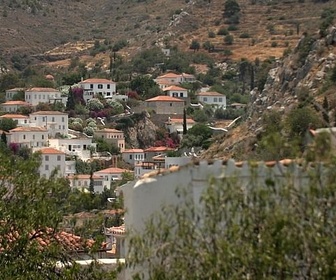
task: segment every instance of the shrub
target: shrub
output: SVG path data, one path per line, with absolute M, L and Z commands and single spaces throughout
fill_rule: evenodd
M 234 31 L 238 30 L 238 27 L 236 25 L 232 24 L 228 26 L 228 31 Z
M 245 32 L 239 35 L 241 36 L 238 37 L 243 38 L 250 38 L 250 35 L 247 33 Z
M 211 38 L 215 38 L 216 36 L 215 32 L 211 31 L 208 32 L 208 37 Z
M 217 35 L 228 35 L 229 33 L 227 29 L 222 27 L 222 28 L 219 29 L 217 33 Z
M 234 37 L 231 35 L 226 35 L 224 39 L 225 44 L 230 45 L 232 45 L 234 41 Z

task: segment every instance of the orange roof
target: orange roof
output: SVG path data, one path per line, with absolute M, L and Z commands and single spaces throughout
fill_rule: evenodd
M 24 115 L 18 114 L 6 114 L 1 116 L 0 117 L 0 118 L 4 118 L 19 119 L 28 119 L 28 117 Z
M 181 76 L 181 74 L 169 73 L 167 73 L 163 75 L 157 77 L 157 79 L 166 78 L 175 78 Z
M 167 87 L 162 90 L 164 91 L 168 91 L 172 90 L 181 91 L 187 91 L 187 89 L 177 86 L 173 85 L 168 87 Z
M 226 96 L 222 94 L 217 92 L 201 92 L 197 94 L 200 96 Z
M 97 173 L 95 174 L 100 173 L 108 173 L 110 174 L 115 173 L 120 174 L 126 172 L 132 172 L 132 171 L 125 169 L 118 168 L 112 167 L 108 168 L 105 169 L 101 170 L 100 170 L 94 173 Z
M 68 114 L 63 112 L 57 111 L 38 111 L 30 114 L 33 115 L 68 115 Z
M 106 79 L 96 78 L 91 78 L 80 82 L 80 84 L 83 83 L 102 83 L 106 84 L 115 83 L 114 81 Z
M 166 80 L 160 80 L 156 81 L 157 84 L 162 85 L 171 85 L 175 84 L 171 82 Z
M 49 148 L 44 148 L 37 151 L 40 152 L 43 154 L 65 154 L 65 153 L 54 148 L 48 147 Z
M 156 97 L 145 100 L 148 102 L 184 102 L 184 101 L 178 98 L 167 96 L 156 96 Z
M 142 149 L 126 149 L 121 153 L 142 153 L 145 151 Z
M 158 146 L 160 147 L 152 147 L 145 149 L 145 152 L 163 152 L 173 150 L 173 149 L 168 147 L 162 146 Z
M 30 104 L 24 101 L 8 101 L 6 102 L 1 104 L 1 106 L 5 106 L 9 105 L 7 106 L 14 105 L 21 105 L 26 106 Z
M 34 87 L 33 88 L 27 89 L 26 92 L 46 92 L 44 93 L 53 92 L 60 92 L 56 89 L 52 88 Z
M 12 132 L 47 132 L 47 129 L 43 127 L 19 127 L 15 128 L 9 131 Z

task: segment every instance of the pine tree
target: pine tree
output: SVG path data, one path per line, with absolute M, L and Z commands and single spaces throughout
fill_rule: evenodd
M 72 88 L 70 87 L 69 89 L 67 102 L 66 105 L 66 111 L 74 110 L 75 108 L 75 99 L 73 91 L 72 93 Z

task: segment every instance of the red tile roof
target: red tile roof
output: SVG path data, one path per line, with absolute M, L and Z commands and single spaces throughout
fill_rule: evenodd
M 0 117 L 0 118 L 4 118 L 19 119 L 28 119 L 28 116 L 23 115 L 19 114 L 6 114 L 1 116 Z
M 95 172 L 96 174 L 98 173 L 103 174 L 101 173 L 116 174 L 120 174 L 126 172 L 132 172 L 132 171 L 125 169 L 117 168 L 113 167 L 109 167 L 111 168 L 108 168 Z
M 9 131 L 12 132 L 47 132 L 47 129 L 42 127 L 19 127 L 15 128 Z
M 126 149 L 121 153 L 142 153 L 145 151 L 142 149 Z
M 148 102 L 184 102 L 184 101 L 178 98 L 167 96 L 156 96 L 156 97 L 145 100 Z
M 66 177 L 70 180 L 86 180 L 91 178 L 91 175 L 89 174 L 73 174 L 75 175 L 70 175 Z M 92 179 L 101 179 L 101 177 L 94 175 L 92 175 Z
M 48 147 L 49 148 L 44 148 L 37 151 L 40 152 L 43 154 L 65 154 L 65 153 L 54 148 Z
M 96 78 L 91 78 L 80 82 L 80 84 L 85 83 L 95 83 L 108 84 L 115 83 L 114 81 L 106 79 Z
M 18 105 L 27 106 L 30 104 L 24 101 L 8 101 L 6 102 L 1 104 L 1 106 L 5 106 Z
M 57 111 L 38 111 L 30 114 L 33 115 L 43 115 L 41 116 L 46 115 L 68 115 L 68 114 L 63 112 Z
M 34 87 L 33 88 L 27 89 L 26 92 L 42 92 L 47 93 L 52 92 L 50 93 L 59 92 L 57 89 L 51 88 L 35 87 Z
M 165 91 L 174 91 L 172 90 L 179 91 L 187 91 L 187 89 L 177 86 L 173 85 L 168 87 L 167 87 L 162 90 Z
M 201 92 L 196 95 L 203 96 L 226 96 L 222 94 L 217 92 Z
M 182 75 L 180 74 L 171 73 L 167 73 L 163 75 L 157 77 L 156 79 L 167 78 L 174 78 L 179 77 Z

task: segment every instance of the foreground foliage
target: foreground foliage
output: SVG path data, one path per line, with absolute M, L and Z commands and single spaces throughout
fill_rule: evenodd
M 135 268 L 146 268 L 150 279 L 333 279 L 336 275 L 335 255 L 336 251 L 334 244 L 335 240 L 336 178 L 335 167 L 336 161 L 329 165 L 316 164 L 309 167 L 304 165 L 299 169 L 293 165 L 288 167 L 288 173 L 266 176 L 261 179 L 255 174 L 248 180 L 221 178 L 212 178 L 199 203 L 194 204 L 192 191 L 178 194 L 186 201 L 185 206 L 168 206 L 149 220 L 142 234 L 133 233 L 130 244 L 129 266 Z M 137 279 L 148 279 L 142 269 L 135 277 Z

